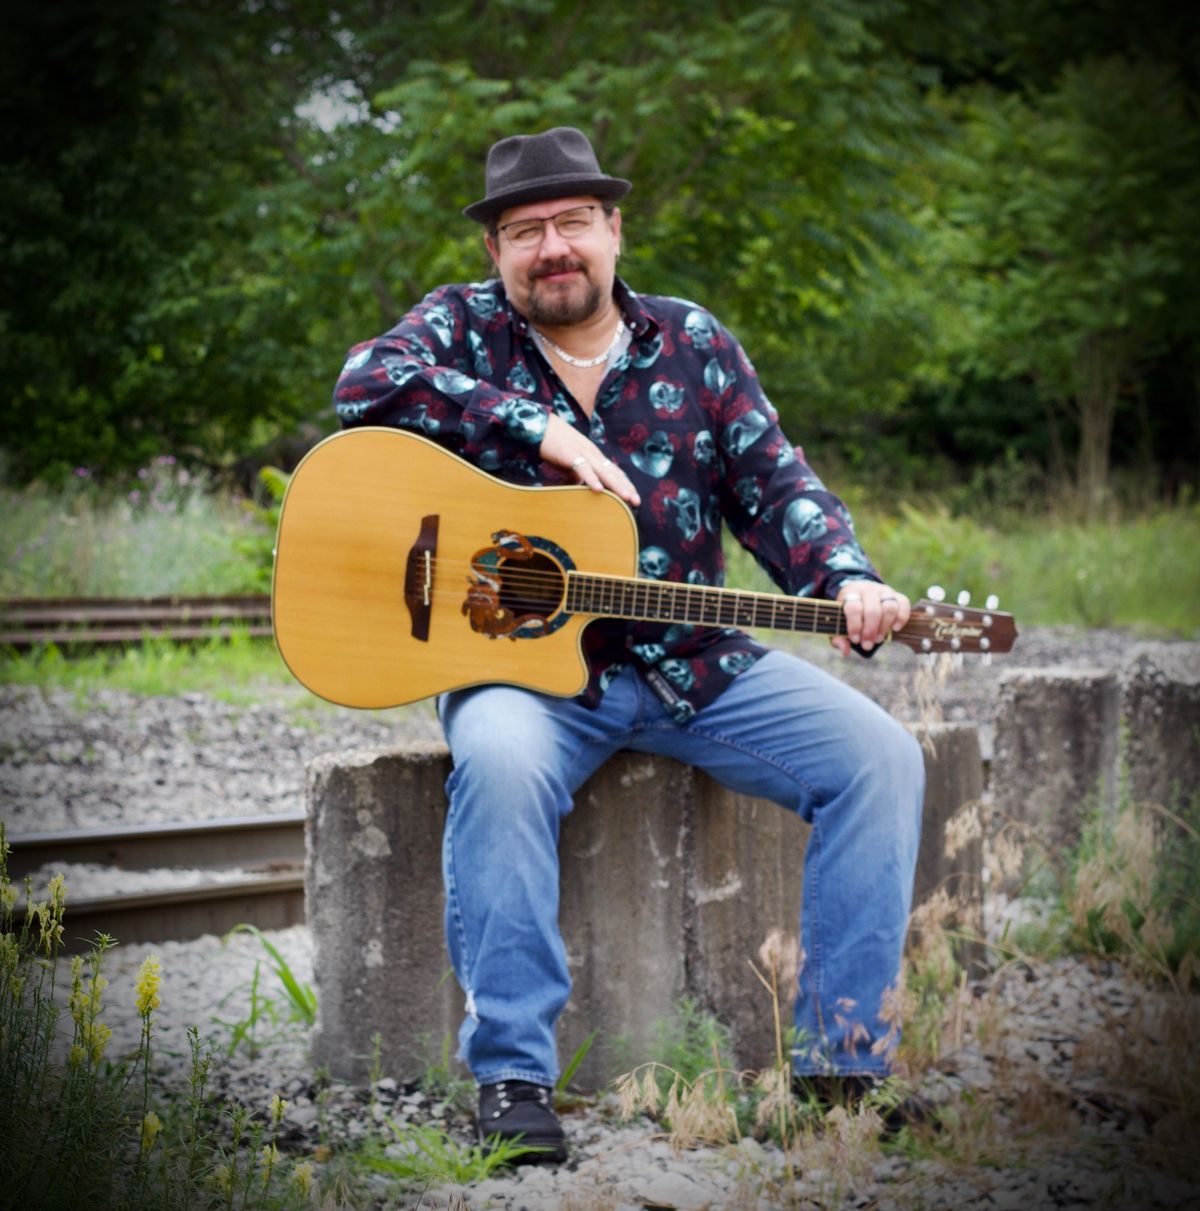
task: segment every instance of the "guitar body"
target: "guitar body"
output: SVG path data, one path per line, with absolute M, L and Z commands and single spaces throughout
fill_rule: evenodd
M 294 473 L 282 504 L 271 597 L 277 647 L 292 674 L 313 692 L 337 704 L 366 708 L 395 706 L 473 684 L 504 682 L 567 697 L 581 692 L 588 681 L 580 633 L 596 614 L 541 610 L 550 621 L 518 625 L 523 615 L 520 599 L 488 600 L 488 559 L 497 560 L 493 535 L 508 531 L 534 540 L 534 549 L 507 558 L 540 595 L 554 597 L 577 558 L 593 573 L 635 576 L 639 543 L 633 513 L 616 497 L 580 486 L 522 487 L 501 482 L 422 437 L 392 428 L 358 428 L 337 434 L 314 446 Z

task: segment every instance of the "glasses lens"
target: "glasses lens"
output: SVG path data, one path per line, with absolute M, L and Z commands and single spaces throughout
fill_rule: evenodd
M 507 224 L 502 229 L 510 244 L 519 248 L 531 248 L 541 242 L 545 224 L 552 221 L 559 234 L 568 239 L 583 236 L 592 226 L 595 207 L 588 205 L 567 210 L 547 219 L 535 219 Z
M 554 219 L 556 228 L 561 235 L 568 238 L 581 235 L 591 228 L 593 209 L 590 205 L 569 210 L 556 215 Z

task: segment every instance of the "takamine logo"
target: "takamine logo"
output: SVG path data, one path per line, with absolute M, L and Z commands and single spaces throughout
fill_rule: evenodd
M 935 637 L 940 640 L 945 640 L 955 638 L 975 638 L 982 635 L 984 629 L 980 626 L 967 626 L 954 621 L 938 620 L 933 623 Z

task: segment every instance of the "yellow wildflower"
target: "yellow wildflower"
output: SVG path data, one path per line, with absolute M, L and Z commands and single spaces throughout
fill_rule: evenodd
M 281 1123 L 288 1103 L 277 1094 L 274 1094 L 269 1105 L 269 1111 L 272 1122 L 277 1125 Z
M 84 1024 L 81 1035 L 85 1044 L 89 1048 L 93 1064 L 98 1065 L 103 1057 L 107 1045 L 112 1036 L 112 1031 L 105 1023 L 93 1021 Z
M 260 1160 L 260 1165 L 265 1169 L 270 1171 L 278 1161 L 278 1151 L 276 1143 L 272 1142 L 261 1147 Z
M 211 1176 L 212 1183 L 228 1194 L 232 1190 L 233 1177 L 233 1173 L 230 1167 L 224 1163 L 215 1167 Z
M 18 895 L 16 887 L 10 882 L 6 880 L 0 885 L 0 912 L 6 920 L 10 919 L 15 907 Z
M 149 1111 L 144 1117 L 141 1128 L 141 1152 L 149 1152 L 153 1147 L 158 1134 L 162 1128 L 162 1122 L 154 1111 Z
M 312 1164 L 307 1161 L 296 1163 L 292 1171 L 291 1180 L 296 1189 L 301 1196 L 307 1196 L 313 1188 L 314 1178 L 314 1172 Z
M 69 1067 L 77 1067 L 83 1063 L 87 1055 L 87 1050 L 80 1043 L 76 1043 L 71 1046 L 68 1058 Z
M 143 962 L 138 973 L 135 985 L 137 1010 L 140 1016 L 145 1018 L 161 1004 L 159 989 L 161 981 L 162 965 L 157 955 L 151 954 Z
M 48 886 L 48 891 L 52 908 L 58 911 L 59 916 L 66 902 L 66 886 L 64 876 L 60 873 L 52 877 Z

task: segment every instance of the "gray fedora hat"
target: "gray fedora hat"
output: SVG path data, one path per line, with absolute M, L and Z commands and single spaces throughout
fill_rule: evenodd
M 540 134 L 512 136 L 496 142 L 489 151 L 486 164 L 485 197 L 464 209 L 465 216 L 483 223 L 490 222 L 505 209 L 529 202 L 562 196 L 589 195 L 611 202 L 622 197 L 632 189 L 631 182 L 602 173 L 588 137 L 573 127 L 556 127 Z

